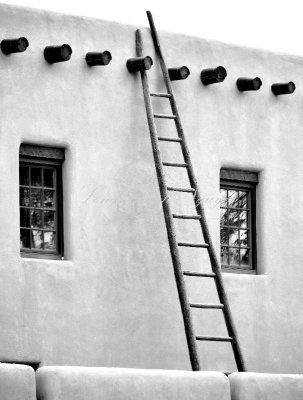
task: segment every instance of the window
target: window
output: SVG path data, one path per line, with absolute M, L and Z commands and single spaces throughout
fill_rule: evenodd
M 220 232 L 221 254 L 221 265 L 223 270 L 227 269 L 247 271 L 251 271 L 256 269 L 256 211 L 256 186 L 258 182 L 258 174 L 253 172 L 234 170 L 221 169 L 220 176 L 221 180 L 220 185 Z
M 64 159 L 64 150 L 55 148 L 35 146 L 22 144 L 20 147 L 19 178 L 20 204 L 20 250 L 22 256 L 56 258 L 61 258 L 63 255 L 63 230 L 62 207 L 62 163 Z

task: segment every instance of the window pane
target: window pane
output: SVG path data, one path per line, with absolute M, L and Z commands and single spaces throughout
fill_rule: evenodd
M 221 260 L 222 264 L 230 266 L 231 268 L 238 269 L 242 267 L 242 269 L 254 269 L 255 251 L 255 202 L 252 202 L 252 198 L 255 198 L 255 181 L 249 181 L 250 172 L 240 171 L 237 175 L 237 170 L 232 170 L 228 175 L 228 170 L 224 170 L 224 174 L 221 174 L 220 200 L 220 232 L 221 254 Z M 232 177 L 236 177 L 234 182 Z M 243 174 L 243 182 L 241 179 Z
M 43 169 L 44 181 L 44 187 L 47 187 L 54 188 L 54 181 L 55 169 L 46 168 L 48 169 Z
M 40 189 L 31 189 L 31 206 L 36 207 L 42 207 L 41 196 L 42 198 L 42 190 Z
M 248 245 L 248 231 L 246 230 L 240 230 L 240 246 L 244 246 L 247 247 Z
M 239 219 L 240 227 L 245 228 L 249 227 L 248 226 L 248 212 L 246 211 L 241 211 L 239 214 Z
M 234 190 L 228 190 L 228 207 L 233 208 L 237 208 L 238 206 L 238 191 Z
M 226 264 L 227 266 L 228 262 L 228 248 L 226 247 L 221 247 L 221 262 L 222 264 Z
M 224 208 L 220 209 L 220 225 L 226 225 L 228 224 L 227 215 L 228 217 L 227 209 L 222 209 Z
M 53 211 L 45 211 L 44 214 L 44 228 L 48 228 L 55 229 L 55 212 Z
M 43 206 L 46 208 L 55 208 L 55 191 L 53 190 L 44 190 L 44 202 Z
M 30 230 L 22 229 L 20 231 L 20 248 L 30 248 Z
M 32 230 L 32 248 L 37 249 L 42 249 L 43 247 L 43 232 L 39 230 Z
M 232 226 L 238 226 L 239 224 L 239 212 L 236 210 L 229 210 L 229 225 Z
M 40 257 L 43 253 L 48 254 L 53 253 L 58 256 L 63 248 L 61 226 L 62 228 L 62 209 L 61 205 L 62 184 L 61 177 L 62 167 L 61 163 L 64 157 L 58 158 L 58 153 L 56 149 L 25 145 L 20 147 L 19 179 L 20 201 L 20 243 L 21 253 L 26 252 L 34 257 Z M 54 154 L 54 160 L 47 161 L 47 159 L 38 157 L 41 154 Z M 53 149 L 53 153 L 49 152 Z
M 30 190 L 27 188 L 20 188 L 20 205 L 23 206 L 29 206 L 30 204 Z
M 51 250 L 55 250 L 56 246 L 56 233 L 54 232 L 46 232 L 48 231 L 44 232 L 44 248 L 47 249 Z
M 243 191 L 239 191 L 239 208 L 247 208 L 248 206 L 248 192 Z
M 238 246 L 239 244 L 239 233 L 238 229 L 230 229 L 229 234 L 229 245 L 232 246 Z
M 227 207 L 227 190 L 225 189 L 220 189 L 220 206 L 223 207 Z
M 230 264 L 235 265 L 239 265 L 239 249 L 234 248 L 230 248 L 229 251 L 230 260 Z
M 228 228 L 221 228 L 220 232 L 221 238 L 221 244 L 224 245 L 228 245 L 229 237 Z
M 42 186 L 41 172 L 41 168 L 31 168 L 31 186 Z
M 30 227 L 30 210 L 28 209 L 21 208 L 20 211 L 20 227 Z
M 19 168 L 19 184 L 22 185 L 29 185 L 29 168 L 23 166 Z
M 241 249 L 240 252 L 240 264 L 243 265 L 248 266 L 249 264 L 249 251 L 251 250 L 247 249 Z
M 42 228 L 42 212 L 37 210 L 31 210 L 31 228 Z

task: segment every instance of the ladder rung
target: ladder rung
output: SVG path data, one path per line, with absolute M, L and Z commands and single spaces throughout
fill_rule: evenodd
M 203 273 L 188 271 L 183 271 L 183 275 L 190 276 L 204 277 L 209 278 L 215 278 L 216 276 L 216 274 L 214 273 Z
M 196 340 L 207 341 L 216 341 L 227 342 L 231 342 L 234 340 L 230 337 L 208 336 L 196 336 Z
M 173 218 L 186 219 L 201 219 L 201 216 L 199 215 L 193 215 L 177 214 L 173 214 Z
M 160 114 L 154 114 L 155 119 L 156 118 L 169 119 L 176 119 L 176 115 Z
M 171 187 L 167 187 L 167 190 L 170 191 L 185 192 L 191 193 L 195 193 L 195 189 L 191 188 L 185 188 Z
M 224 307 L 224 305 L 222 304 L 207 304 L 193 303 L 189 303 L 190 307 L 194 308 L 211 309 L 223 309 Z
M 168 162 L 164 161 L 161 163 L 165 166 L 178 167 L 186 167 L 189 165 L 186 163 L 180 163 Z
M 158 140 L 161 141 L 176 142 L 182 142 L 182 139 L 181 138 L 165 137 L 158 136 Z
M 150 93 L 150 96 L 157 97 L 171 98 L 172 97 L 171 94 L 167 93 Z
M 189 247 L 196 247 L 203 248 L 207 248 L 210 246 L 207 244 L 200 244 L 192 243 L 184 242 L 180 242 L 179 241 L 178 246 Z

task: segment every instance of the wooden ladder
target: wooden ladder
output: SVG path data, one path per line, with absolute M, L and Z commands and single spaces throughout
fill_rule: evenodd
M 224 286 L 219 262 L 210 236 L 198 187 L 181 123 L 167 68 L 161 50 L 157 33 L 151 13 L 147 11 L 152 36 L 164 79 L 167 91 L 166 93 L 150 93 L 148 79 L 146 71 L 141 71 L 142 84 L 145 104 L 147 115 L 156 170 L 160 191 L 169 244 L 177 287 L 183 318 L 192 370 L 197 371 L 201 369 L 197 348 L 197 341 L 215 341 L 231 343 L 238 371 L 245 371 L 245 366 L 227 298 Z M 191 308 L 214 309 L 222 310 L 227 328 L 228 336 L 199 336 L 194 333 Z M 205 304 L 189 303 L 184 276 L 214 279 L 219 299 L 219 304 Z M 201 273 L 182 270 L 179 246 L 205 248 L 208 252 L 213 273 Z M 203 243 L 178 242 L 176 238 L 174 223 L 175 218 L 199 220 L 204 240 Z M 193 215 L 173 214 L 172 212 L 168 193 L 172 191 L 192 194 L 197 214 Z M 190 188 L 174 187 L 167 187 L 166 180 L 163 166 L 185 168 L 187 172 L 190 184 Z M 175 142 L 181 146 L 184 162 L 178 163 L 162 161 L 159 148 L 159 141 L 168 142 Z M 158 136 L 155 120 L 159 118 L 171 119 L 175 122 L 177 137 Z M 172 112 L 170 115 L 153 113 L 152 96 L 169 100 Z M 136 49 L 138 58 L 143 56 L 143 44 L 140 30 L 136 30 Z

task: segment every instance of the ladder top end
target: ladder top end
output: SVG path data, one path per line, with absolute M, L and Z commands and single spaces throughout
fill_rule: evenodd
M 146 11 L 147 16 L 149 20 L 153 20 L 152 14 L 151 11 L 147 10 L 149 11 Z

